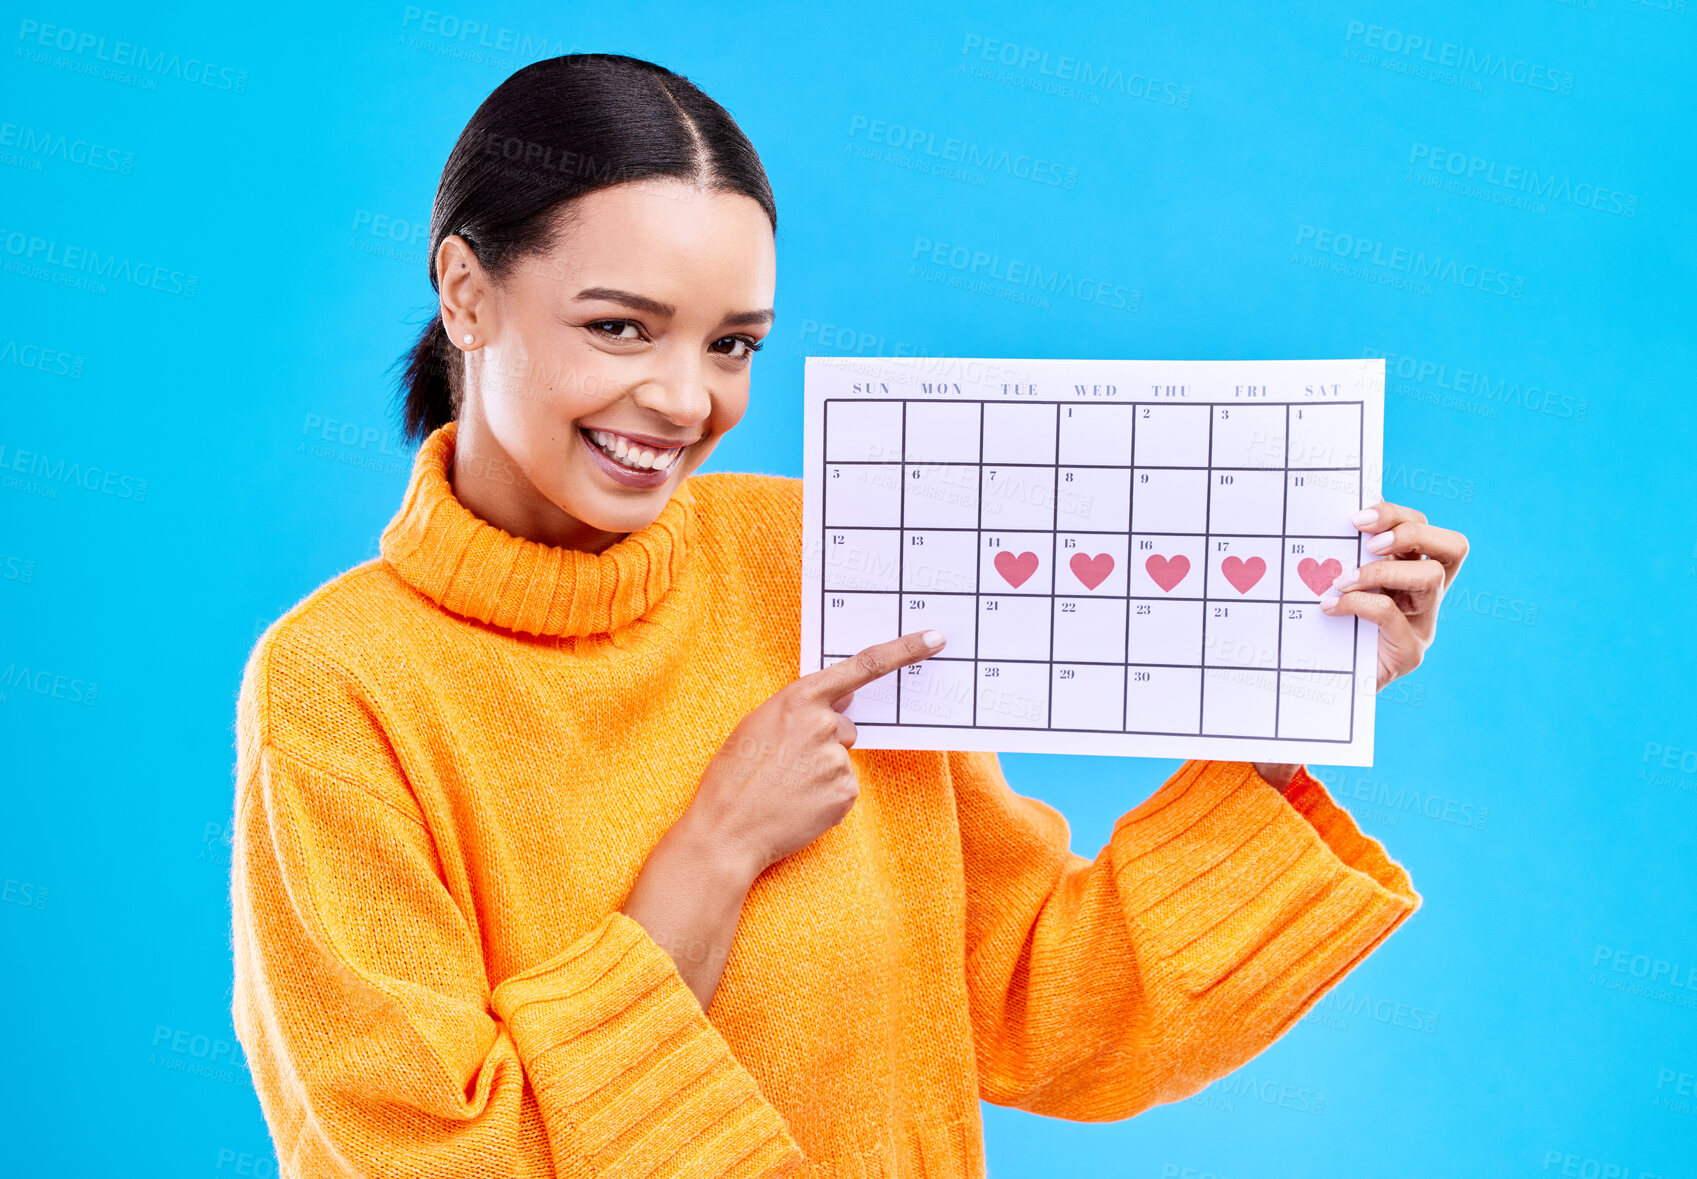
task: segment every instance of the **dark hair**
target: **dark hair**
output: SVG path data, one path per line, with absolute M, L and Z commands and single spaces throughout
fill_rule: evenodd
M 462 131 L 445 164 L 433 206 L 428 261 L 431 285 L 440 291 L 434 260 L 441 241 L 452 233 L 464 237 L 483 266 L 498 280 L 521 258 L 551 250 L 561 226 L 561 204 L 604 187 L 651 178 L 678 178 L 708 189 L 740 193 L 758 201 L 776 230 L 776 209 L 770 186 L 756 150 L 727 111 L 684 77 L 649 61 L 615 54 L 574 54 L 540 60 L 513 73 L 485 99 Z M 459 415 L 463 359 L 449 339 L 438 309 L 416 343 L 402 358 L 403 431 L 415 443 Z

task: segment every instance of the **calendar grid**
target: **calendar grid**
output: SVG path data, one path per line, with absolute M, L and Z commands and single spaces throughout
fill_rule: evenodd
M 1005 457 L 1016 457 L 1021 436 L 1008 423 L 1015 419 L 1003 418 L 995 454 L 989 452 L 990 406 L 1007 406 L 1008 402 L 990 399 L 959 399 L 940 404 L 970 404 L 977 410 L 977 423 L 960 420 L 962 432 L 977 427 L 973 461 L 967 461 L 965 448 L 971 444 L 971 435 L 954 434 L 955 444 L 931 450 L 910 451 L 910 439 L 921 439 L 928 444 L 949 436 L 932 433 L 937 419 L 933 416 L 915 417 L 914 408 L 925 404 L 915 398 L 823 398 L 822 409 L 828 421 L 835 406 L 889 403 L 897 412 L 886 417 L 900 449 L 893 462 L 886 458 L 829 458 L 830 445 L 822 442 L 826 467 L 840 469 L 832 472 L 833 479 L 855 469 L 884 468 L 859 480 L 861 486 L 888 487 L 888 470 L 893 468 L 898 484 L 886 510 L 870 513 L 870 518 L 834 518 L 829 507 L 821 514 L 821 543 L 828 562 L 832 559 L 829 544 L 843 545 L 848 535 L 848 547 L 838 547 L 835 558 L 848 561 L 838 568 L 847 572 L 838 581 L 829 572 L 821 581 L 821 614 L 829 607 L 844 608 L 844 595 L 853 596 L 847 605 L 851 622 L 846 630 L 835 630 L 836 640 L 832 641 L 825 632 L 820 635 L 820 657 L 843 658 L 853 654 L 851 650 L 837 650 L 851 645 L 847 640 L 854 631 L 863 632 L 879 609 L 873 599 L 894 598 L 898 634 L 908 628 L 904 616 L 921 608 L 928 598 L 933 600 L 938 623 L 948 627 L 951 619 L 964 627 L 965 614 L 944 605 L 945 600 L 971 598 L 977 604 L 972 614 L 972 651 L 963 655 L 940 653 L 925 662 L 937 664 L 972 665 L 963 687 L 955 673 L 937 679 L 919 678 L 904 687 L 902 673 L 893 677 L 894 715 L 882 720 L 868 720 L 864 724 L 898 724 L 909 728 L 951 729 L 969 723 L 972 727 L 1005 730 L 1040 728 L 1057 732 L 1102 733 L 1115 731 L 1110 716 L 1094 715 L 1107 723 L 1076 727 L 1055 726 L 1059 665 L 1121 669 L 1122 677 L 1117 688 L 1122 696 L 1119 732 L 1130 735 L 1162 736 L 1193 734 L 1202 738 L 1250 741 L 1284 736 L 1284 660 L 1288 656 L 1284 624 L 1290 607 L 1312 607 L 1314 602 L 1308 598 L 1288 599 L 1286 578 L 1291 576 L 1290 541 L 1311 540 L 1335 545 L 1344 539 L 1339 533 L 1292 533 L 1282 531 L 1292 525 L 1292 506 L 1290 501 L 1292 475 L 1324 475 L 1327 472 L 1359 473 L 1361 464 L 1293 468 L 1292 404 L 1279 405 L 1284 417 L 1281 464 L 1275 467 L 1251 463 L 1229 466 L 1231 454 L 1216 454 L 1215 445 L 1240 445 L 1247 427 L 1238 425 L 1233 414 L 1230 429 L 1222 435 L 1226 415 L 1222 411 L 1236 409 L 1236 403 L 1153 403 L 1174 410 L 1206 410 L 1208 418 L 1205 437 L 1198 421 L 1191 445 L 1204 444 L 1207 448 L 1200 464 L 1155 464 L 1138 462 L 1139 421 L 1146 413 L 1134 412 L 1150 406 L 1148 402 L 1117 403 L 1129 412 L 1129 440 L 1122 433 L 1120 443 L 1131 450 L 1122 463 L 1068 461 L 1062 476 L 1063 432 L 1068 415 L 1061 411 L 1068 402 L 1044 398 L 1036 402 L 1011 403 L 1022 406 L 1042 405 L 1053 409 L 1054 438 L 1049 462 L 1004 461 Z M 1142 567 L 1133 536 L 1157 540 L 1156 554 L 1175 551 L 1159 543 L 1160 538 L 1189 538 L 1194 544 L 1196 532 L 1170 530 L 1179 520 L 1167 511 L 1168 529 L 1146 530 L 1137 527 L 1139 504 L 1137 472 L 1200 472 L 1205 478 L 1201 520 L 1202 559 L 1192 578 L 1201 583 L 1192 596 L 1168 592 L 1155 595 L 1132 584 L 1132 569 Z M 1080 507 L 1069 499 L 1068 536 L 1125 538 L 1125 564 L 1119 572 L 1126 580 L 1118 594 L 1092 593 L 1089 581 L 1083 589 L 1065 590 L 1061 580 L 1063 567 L 1072 567 L 1062 549 L 1060 509 L 1063 477 L 1070 479 L 1073 471 L 1111 470 L 1126 472 L 1126 517 L 1123 528 L 1088 528 L 1093 509 Z M 1042 512 L 1039 496 L 1045 481 L 1040 476 L 1034 481 L 1020 474 L 1021 471 L 1047 472 L 1051 503 L 1047 514 L 1050 546 L 1046 592 L 1041 586 L 1021 592 L 1016 585 L 1003 593 L 985 583 L 985 558 L 993 554 L 985 545 L 988 538 L 998 533 L 1033 533 L 1026 542 L 1029 547 L 1045 530 L 1038 514 L 1034 519 L 1031 509 Z M 1231 540 L 1280 540 L 1276 587 L 1265 587 L 1262 592 L 1274 591 L 1273 598 L 1219 598 L 1212 553 L 1217 537 Z M 1196 710 L 1194 725 L 1182 724 L 1177 729 L 1157 710 L 1146 721 L 1140 712 L 1140 720 L 1153 726 L 1130 729 L 1132 655 L 1140 642 L 1151 641 L 1155 644 L 1147 650 L 1137 649 L 1139 657 L 1136 667 L 1150 671 L 1195 671 Z M 1084 603 L 1112 601 L 1119 598 L 1123 628 L 1122 662 L 1087 657 L 1059 659 L 1063 647 L 1068 655 L 1084 655 L 1094 648 L 1086 636 L 1088 633 L 1069 623 L 1070 644 L 1056 642 L 1061 636 L 1060 613 L 1061 597 L 1080 603 L 1077 609 L 1082 624 Z M 1234 489 L 1231 496 L 1221 501 L 1229 516 L 1215 520 L 1215 484 L 1223 477 L 1236 474 L 1241 486 L 1245 472 L 1277 473 L 1282 480 L 1279 533 L 1237 530 L 1228 526 L 1255 523 L 1255 517 L 1239 515 L 1248 488 Z M 1199 646 L 1192 657 L 1183 652 L 1183 639 L 1177 649 L 1159 639 L 1167 622 L 1156 621 L 1135 644 L 1133 640 L 1134 603 L 1189 603 L 1200 606 Z M 1236 727 L 1237 707 L 1228 702 L 1264 682 L 1264 656 L 1256 661 L 1252 651 L 1247 658 L 1237 653 L 1249 649 L 1248 643 L 1263 643 L 1273 637 L 1273 706 L 1268 711 L 1250 714 L 1261 718 L 1251 726 L 1264 727 L 1270 713 L 1271 729 L 1256 735 L 1246 732 L 1211 732 L 1210 729 Z M 909 562 L 909 543 L 923 543 L 924 534 L 938 534 L 933 541 L 950 534 L 974 535 L 976 542 L 971 588 L 948 588 L 946 579 L 939 579 L 939 571 L 947 572 L 947 562 L 963 555 L 957 546 L 934 544 L 911 555 L 925 555 L 925 562 Z M 986 699 L 980 686 L 983 675 L 996 665 L 1048 667 L 1047 681 L 1031 678 L 1029 674 L 1010 671 L 1000 677 L 997 700 L 991 709 L 1000 712 L 1017 707 L 1023 711 L 1006 714 L 1020 719 L 1002 723 L 1001 718 L 989 720 L 984 712 Z M 993 466 L 1010 474 L 1009 487 L 1020 490 L 1002 492 L 998 512 L 1007 512 L 1011 506 L 1021 509 L 998 528 L 986 529 L 988 469 Z M 1293 675 L 1300 669 L 1305 675 L 1338 676 L 1346 681 L 1356 678 L 1354 650 L 1352 646 L 1347 660 L 1340 658 L 1335 664 L 1328 658 L 1313 664 L 1302 661 L 1313 656 L 1297 655 Z M 966 471 L 976 472 L 970 515 L 959 521 L 958 511 L 952 521 L 949 513 L 940 510 L 950 500 L 938 488 L 946 488 L 950 479 L 958 480 L 956 487 L 964 487 Z M 1346 713 L 1342 707 L 1335 713 L 1337 725 L 1344 725 L 1346 714 L 1349 736 L 1304 736 L 1301 727 L 1291 739 L 1325 744 L 1350 744 L 1354 735 L 1354 719 L 1357 712 L 1352 690 Z M 1095 687 L 1100 681 L 1080 671 L 1077 679 L 1069 683 L 1067 691 L 1084 693 L 1073 698 L 1080 701 L 1097 701 L 1100 706 L 1111 708 L 1109 699 L 1102 699 L 1106 687 Z M 1048 604 L 1047 659 L 1028 657 L 1041 649 L 1042 632 L 1018 628 L 1041 626 L 1035 609 L 1021 603 L 1042 599 Z M 1325 406 L 1354 406 L 1357 426 L 1357 455 L 1364 446 L 1365 418 L 1360 401 L 1318 403 Z M 985 590 L 989 598 L 1000 599 L 1005 603 L 1002 615 L 1005 615 L 986 635 Z M 880 564 L 887 559 L 889 541 L 873 542 L 871 536 L 894 533 L 897 560 L 893 563 L 895 583 L 887 586 L 890 566 Z M 1231 605 L 1250 604 L 1255 612 L 1240 621 L 1234 614 L 1229 620 L 1211 618 L 1215 608 L 1228 609 Z M 1160 481 L 1144 488 L 1155 496 L 1152 512 L 1160 512 L 1172 492 L 1158 488 Z M 1152 685 L 1146 675 L 1141 693 L 1155 692 L 1148 702 L 1159 700 L 1162 693 L 1169 690 L 1157 674 Z M 1086 506 L 1101 483 L 1091 482 L 1084 474 L 1076 486 Z M 1216 715 L 1210 725 L 1207 704 L 1211 674 L 1216 692 L 1227 693 L 1216 699 Z M 844 503 L 859 502 L 860 491 L 850 488 L 845 478 L 835 492 L 849 497 Z M 1170 446 L 1172 425 L 1156 433 L 1153 447 Z M 1072 434 L 1074 454 L 1084 458 L 1089 444 L 1081 441 L 1089 436 Z M 1254 550 L 1234 545 L 1230 580 L 1238 579 L 1237 556 Z M 1273 612 L 1274 633 L 1268 634 L 1261 620 L 1270 608 Z M 1002 645 L 991 643 L 992 651 L 986 652 L 982 644 L 990 637 L 1000 636 Z M 893 524 L 879 521 L 878 515 L 895 510 L 895 521 Z M 1359 480 L 1354 484 L 1358 506 L 1362 502 L 1364 490 Z M 1016 654 L 1022 644 L 1016 636 L 1026 634 L 1026 655 Z M 1352 620 L 1351 636 L 1359 640 L 1359 619 Z M 876 709 L 882 717 L 890 707 L 888 697 Z M 958 491 L 952 493 L 963 508 L 969 506 Z M 880 454 L 874 442 L 861 453 Z M 1353 538 L 1359 561 L 1361 538 L 1359 534 Z M 949 707 L 959 708 L 955 719 L 947 719 Z M 1040 690 L 1045 697 L 1038 708 L 1037 694 Z M 910 564 L 915 588 L 909 589 Z M 1094 551 L 1092 548 L 1079 548 L 1079 555 Z M 1264 546 L 1260 553 L 1271 558 L 1271 552 Z M 1277 428 L 1277 416 L 1266 429 Z M 964 575 L 964 562 L 958 567 L 958 575 Z M 1224 626 L 1210 627 L 1210 623 L 1224 621 Z M 904 704 L 915 716 L 904 715 Z M 827 479 L 826 496 L 833 495 Z M 1180 654 L 1180 661 L 1172 661 L 1172 654 Z M 1309 705 L 1304 715 L 1315 714 Z M 941 477 L 942 484 L 927 481 Z M 1319 691 L 1319 680 L 1310 691 Z M 1018 548 L 1002 550 L 1019 554 Z M 1238 659 L 1237 663 L 1223 662 L 1226 659 Z M 1293 688 L 1300 696 L 1302 687 Z M 1155 619 L 1163 619 L 1158 610 Z M 993 622 L 1000 616 L 988 616 Z M 1090 429 L 1074 425 L 1073 429 Z
M 1199 656 L 1201 666 L 1198 678 L 1197 733 L 1202 735 L 1206 731 L 1205 714 L 1208 678 L 1207 669 L 1207 654 L 1209 631 L 1209 599 L 1212 532 L 1212 492 L 1214 481 L 1213 458 L 1213 441 L 1215 408 L 1210 406 L 1208 416 L 1207 469 L 1203 523 L 1204 539 L 1201 568 L 1203 597 L 1202 646 Z
M 820 581 L 820 636 L 821 654 L 820 667 L 826 666 L 824 656 L 826 644 L 824 634 L 823 620 L 827 617 L 827 604 L 829 595 L 828 578 L 821 576 Z M 830 512 L 821 510 L 820 517 L 819 551 L 821 566 L 825 562 L 829 540 L 827 520 Z M 832 402 L 826 399 L 820 407 L 823 420 L 822 436 L 829 438 L 830 434 L 830 415 Z M 824 488 L 821 493 L 828 498 L 830 493 L 828 488 Z
M 1284 624 L 1290 611 L 1283 599 L 1286 573 L 1285 564 L 1289 543 L 1288 539 L 1281 543 L 1279 574 L 1280 595 L 1275 664 L 1274 719 L 1273 730 L 1274 736 L 1278 736 L 1282 701 L 1283 645 Z M 1289 464 L 1290 444 L 1290 408 L 1288 404 L 1284 407 L 1284 426 L 1282 443 L 1281 532 L 1282 537 L 1288 525 L 1290 486 Z
M 1349 678 L 1350 688 L 1350 733 L 1353 738 L 1356 710 L 1355 705 L 1356 689 L 1356 672 L 1352 670 Z M 1358 415 L 1358 435 L 1356 455 L 1363 460 L 1365 452 L 1365 413 Z M 1352 650 L 1359 650 L 1360 616 L 1355 616 L 1352 621 Z M 1362 534 L 1358 531 L 1355 539 L 1356 555 L 1356 566 L 1360 567 L 1363 542 Z M 1363 501 L 1364 489 L 1358 481 L 1357 488 L 1357 512 L 1365 506 Z M 1376 663 L 1372 670 L 1375 677 L 1375 692 L 1377 672 Z
M 908 402 L 901 401 L 901 425 L 897 456 L 900 461 L 898 468 L 898 522 L 906 526 L 906 461 L 907 457 L 906 430 Z M 901 617 L 902 596 L 905 585 L 905 552 L 904 533 L 897 532 L 897 591 L 895 601 L 898 633 L 902 630 Z M 901 700 L 903 676 L 898 673 L 895 677 L 895 714 L 898 724 L 902 718 Z
M 889 465 L 889 459 L 837 459 L 829 461 L 831 466 L 876 466 Z M 1125 464 L 1103 463 L 1084 463 L 1073 462 L 1064 465 L 1081 470 L 1096 469 L 1125 470 Z M 1137 469 L 1148 471 L 1177 470 L 1198 470 L 1196 466 L 1179 466 L 1136 463 Z M 1353 466 L 1321 467 L 1316 466 L 1300 468 L 1305 472 L 1342 471 L 1354 472 L 1360 468 Z M 999 467 L 1026 467 L 1043 468 L 1052 465 L 1047 463 L 1026 463 L 1009 461 L 993 464 Z M 1346 402 L 1332 402 L 1326 404 L 1337 405 L 1359 404 Z M 952 462 L 945 465 L 973 465 L 965 462 Z M 857 403 L 865 403 L 874 399 L 855 399 Z
M 1049 637 L 1050 674 L 1046 696 L 1046 711 L 1045 728 L 1052 727 L 1055 677 L 1054 640 L 1056 605 L 1055 578 L 1059 555 L 1058 527 L 1059 523 L 1060 480 L 1059 459 L 1061 428 L 1061 406 L 1058 401 L 1055 405 L 1055 429 L 1054 460 L 1051 501 L 1051 527 Z M 980 408 L 980 421 L 984 416 Z M 983 456 L 980 448 L 980 463 Z
M 1126 585 L 1126 598 L 1124 618 L 1125 656 L 1123 663 L 1126 678 L 1130 675 L 1131 606 L 1132 602 L 1129 567 L 1135 556 L 1132 546 L 1132 529 L 1136 520 L 1136 477 L 1128 477 L 1127 526 L 1126 534 L 1128 575 Z M 1136 455 L 1137 415 L 1134 410 L 1132 417 L 1127 464 L 1128 473 L 1136 471 Z M 1129 730 L 1129 683 L 1122 680 L 1121 688 L 1122 704 L 1122 731 Z
M 977 658 L 979 651 L 979 626 L 981 610 L 976 604 L 982 596 L 983 498 L 982 494 L 983 470 L 984 410 L 980 403 L 978 415 L 978 443 L 976 452 L 978 459 L 975 482 L 979 492 L 976 498 L 977 531 L 974 552 L 975 608 L 973 614 L 974 637 L 972 674 L 970 675 L 973 724 L 978 725 Z

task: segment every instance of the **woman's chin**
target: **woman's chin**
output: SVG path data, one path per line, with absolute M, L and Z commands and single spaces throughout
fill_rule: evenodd
M 646 528 L 656 520 L 670 499 L 671 487 L 667 485 L 645 491 L 607 488 L 603 485 L 587 488 L 580 485 L 576 494 L 563 498 L 561 509 L 576 519 L 586 530 L 617 537 Z

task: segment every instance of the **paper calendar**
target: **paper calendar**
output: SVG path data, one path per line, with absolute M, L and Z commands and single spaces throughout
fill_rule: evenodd
M 858 726 L 857 747 L 1068 753 L 1371 765 L 1376 679 L 1376 626 L 1320 612 L 1319 596 L 1341 572 L 1372 559 L 1350 517 L 1380 499 L 1384 371 L 1383 360 L 1133 361 L 830 357 L 805 360 L 803 585 L 800 670 L 804 674 L 911 630 L 940 629 L 949 640 L 940 653 L 861 688 L 846 713 Z

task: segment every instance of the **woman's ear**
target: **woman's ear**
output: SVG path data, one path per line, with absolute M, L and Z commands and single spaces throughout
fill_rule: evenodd
M 473 347 L 487 339 L 492 292 L 489 276 L 465 239 L 457 234 L 449 234 L 439 244 L 435 260 L 438 279 L 441 317 L 451 343 L 463 349 Z

